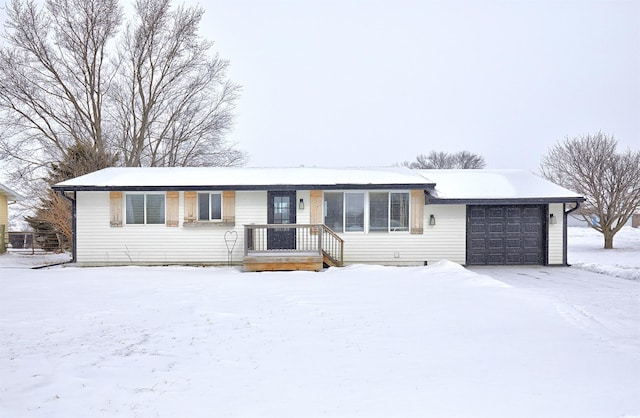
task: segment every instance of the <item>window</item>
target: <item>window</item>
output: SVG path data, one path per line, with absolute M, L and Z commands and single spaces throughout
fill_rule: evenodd
M 364 193 L 345 193 L 345 231 L 364 231 Z
M 373 192 L 369 194 L 369 232 L 388 232 L 389 224 L 389 193 L 383 192 Z
M 410 195 L 406 192 L 325 192 L 324 197 L 324 222 L 328 227 L 337 232 L 365 231 L 372 232 L 409 231 L 409 209 Z
M 137 194 L 126 194 L 125 206 L 126 224 L 165 224 L 165 195 L 157 193 L 139 193 Z
M 222 220 L 222 193 L 212 193 L 200 192 L 198 195 L 198 221 L 213 221 Z
M 336 232 L 343 232 L 343 220 L 344 214 L 343 203 L 343 193 L 339 192 L 328 192 L 324 194 L 324 224 Z
M 409 207 L 410 197 L 409 193 L 390 193 L 390 231 L 409 231 Z

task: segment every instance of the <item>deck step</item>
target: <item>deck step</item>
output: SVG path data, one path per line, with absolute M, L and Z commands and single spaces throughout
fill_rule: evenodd
M 245 270 L 254 272 L 259 271 L 294 271 L 298 270 L 315 271 L 319 271 L 323 269 L 323 258 L 320 254 L 308 255 L 297 255 L 293 254 L 281 255 L 266 254 L 268 255 L 249 255 L 244 257 L 243 262 Z

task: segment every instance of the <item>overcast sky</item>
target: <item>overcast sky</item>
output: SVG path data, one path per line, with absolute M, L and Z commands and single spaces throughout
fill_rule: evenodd
M 235 127 L 229 138 L 250 155 L 250 166 L 369 166 L 392 165 L 434 150 L 452 152 L 466 150 L 485 156 L 488 168 L 523 168 L 535 171 L 548 148 L 562 138 L 600 131 L 614 135 L 623 147 L 640 148 L 640 0 L 513 1 L 481 1 L 249 0 L 209 0 L 199 2 L 206 9 L 201 34 L 215 43 L 214 50 L 231 62 L 229 78 L 243 86 Z
M 524 168 L 536 171 L 541 157 L 558 139 L 599 131 L 614 135 L 624 147 L 640 148 L 640 1 L 375 1 L 353 0 L 306 1 L 296 0 L 210 0 L 202 3 L 206 11 L 202 28 L 204 36 L 215 41 L 214 49 L 231 62 L 230 77 L 243 86 L 235 129 L 230 138 L 250 154 L 252 166 L 336 166 L 391 165 L 433 150 L 450 151 L 468 150 L 485 156 L 488 168 Z

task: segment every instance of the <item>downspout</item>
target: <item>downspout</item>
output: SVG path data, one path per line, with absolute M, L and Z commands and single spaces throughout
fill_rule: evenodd
M 77 262 L 76 253 L 77 236 L 76 232 L 77 228 L 76 215 L 76 192 L 73 192 L 73 198 L 69 198 L 63 190 L 56 191 L 64 198 L 72 203 L 72 258 L 71 262 L 75 263 Z
M 565 266 L 569 266 L 568 262 L 567 253 L 567 244 L 568 246 L 567 240 L 568 236 L 567 229 L 567 223 L 568 215 L 577 210 L 580 206 L 580 201 L 575 201 L 575 207 L 567 211 L 563 211 L 563 263 Z M 566 202 L 562 205 L 566 207 Z

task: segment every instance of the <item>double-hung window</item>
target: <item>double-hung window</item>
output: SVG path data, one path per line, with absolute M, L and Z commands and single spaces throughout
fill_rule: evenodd
M 139 224 L 165 224 L 165 193 L 127 193 L 125 201 L 125 214 L 126 224 L 132 225 Z
M 222 194 L 219 192 L 198 192 L 198 221 L 218 221 L 222 220 Z

